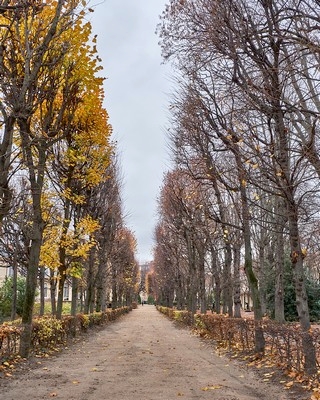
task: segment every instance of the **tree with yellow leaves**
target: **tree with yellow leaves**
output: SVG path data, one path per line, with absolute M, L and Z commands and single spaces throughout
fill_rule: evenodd
M 92 146 L 93 151 L 99 152 L 102 146 L 108 147 L 110 128 L 107 123 L 107 114 L 102 108 L 102 79 L 96 77 L 99 68 L 94 47 L 88 43 L 91 31 L 89 23 L 85 22 L 85 11 L 81 10 L 84 3 L 79 1 L 52 0 L 44 3 L 33 2 L 25 10 L 13 10 L 1 17 L 6 25 L 1 41 L 2 49 L 0 60 L 0 72 L 2 80 L 2 98 L 13 119 L 18 133 L 16 146 L 20 153 L 21 162 L 29 181 L 29 188 L 32 200 L 31 231 L 26 296 L 22 322 L 24 328 L 21 341 L 20 352 L 23 357 L 28 355 L 30 344 L 32 313 L 37 283 L 40 253 L 43 238 L 44 222 L 42 210 L 42 198 L 46 169 L 51 158 L 60 143 L 64 140 L 65 155 L 68 151 L 68 144 L 84 141 Z M 91 162 L 90 179 L 95 182 L 100 181 L 95 172 L 95 162 Z M 70 149 L 68 157 L 70 164 L 75 164 L 74 149 Z M 108 155 L 100 152 L 96 158 L 102 157 L 105 163 Z M 92 157 L 89 151 L 82 153 L 82 157 Z M 103 138 L 94 135 L 104 132 Z M 72 193 L 67 192 L 67 197 L 73 197 Z M 89 117 L 92 110 L 96 112 Z
M 50 177 L 56 188 L 59 196 L 62 212 L 62 227 L 58 241 L 59 247 L 58 285 L 59 285 L 58 293 L 57 316 L 61 317 L 63 297 L 63 290 L 70 256 L 67 252 L 67 238 L 71 231 L 76 231 L 79 221 L 85 217 L 86 203 L 91 200 L 87 197 L 92 189 L 109 178 L 106 173 L 110 160 L 112 147 L 109 141 L 111 129 L 107 122 L 107 115 L 102 106 L 103 94 L 100 86 L 102 81 L 93 75 L 90 80 L 90 85 L 82 97 L 82 101 L 75 111 L 73 123 L 69 127 L 69 134 L 53 147 L 51 162 L 51 167 L 48 172 Z

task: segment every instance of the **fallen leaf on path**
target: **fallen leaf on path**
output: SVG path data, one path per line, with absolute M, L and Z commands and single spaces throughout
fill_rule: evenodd
M 299 372 L 295 371 L 291 371 L 287 373 L 288 376 L 292 378 L 294 378 L 298 376 L 299 374 Z
M 275 372 L 271 372 L 269 373 L 265 373 L 264 376 L 267 377 L 272 377 L 274 373 Z
M 57 393 L 56 392 L 52 392 L 52 394 L 51 392 L 49 396 L 52 397 L 56 397 L 57 395 Z
M 208 386 L 201 389 L 204 391 L 213 390 L 220 389 L 223 387 L 220 385 L 215 385 L 213 386 Z
M 75 380 L 71 382 L 74 384 L 79 384 L 79 381 Z

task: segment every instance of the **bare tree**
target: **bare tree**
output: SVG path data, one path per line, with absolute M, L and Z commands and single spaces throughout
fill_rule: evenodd
M 245 184 L 250 183 L 268 191 L 272 182 L 272 192 L 284 200 L 291 251 L 291 258 L 295 281 L 297 308 L 302 329 L 306 371 L 311 374 L 316 370 L 315 353 L 309 332 L 310 322 L 305 285 L 303 258 L 300 230 L 302 205 L 306 198 L 315 196 L 317 184 L 313 171 L 307 168 L 307 162 L 316 163 L 311 137 L 315 137 L 318 99 L 315 89 L 318 83 L 316 63 L 318 44 L 313 34 L 318 20 L 317 2 L 310 0 L 297 3 L 290 1 L 262 1 L 255 2 L 230 0 L 225 2 L 196 0 L 191 2 L 172 1 L 164 13 L 159 31 L 162 41 L 163 54 L 166 59 L 173 59 L 185 78 L 196 88 L 200 107 L 214 132 L 233 155 L 240 184 L 239 191 L 241 198 L 245 247 L 248 256 L 247 263 L 251 257 L 249 233 L 250 229 L 249 197 Z M 259 174 L 248 174 L 242 142 L 250 160 L 259 167 Z M 301 126 L 309 127 L 309 135 L 302 137 L 303 130 L 298 128 L 301 120 Z M 301 148 L 305 142 L 309 145 L 303 148 L 309 151 L 307 160 Z M 248 279 L 253 276 L 249 267 Z M 308 188 L 303 196 L 302 187 Z M 255 277 L 251 283 L 256 287 Z

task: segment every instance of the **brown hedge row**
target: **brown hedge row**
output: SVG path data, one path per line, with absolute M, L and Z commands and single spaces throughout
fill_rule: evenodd
M 219 347 L 229 350 L 247 354 L 253 354 L 254 350 L 255 329 L 257 322 L 252 319 L 238 318 L 230 318 L 223 315 L 211 314 L 196 314 L 192 317 L 187 311 L 183 311 L 157 306 L 158 310 L 166 315 L 170 318 L 187 324 L 198 330 L 202 335 L 206 335 L 214 340 Z M 304 361 L 302 345 L 302 338 L 303 334 L 299 325 L 294 323 L 279 324 L 274 321 L 266 319 L 258 323 L 262 326 L 266 343 L 264 359 L 288 370 L 294 370 L 303 373 L 304 369 Z M 316 351 L 318 362 L 318 368 L 320 365 L 320 329 L 316 326 L 312 326 L 312 336 Z
M 89 314 L 78 314 L 75 316 L 65 316 L 60 320 L 50 316 L 35 317 L 32 326 L 32 352 L 36 353 L 45 349 L 53 348 L 60 344 L 66 343 L 69 338 L 75 337 L 95 326 L 101 326 L 116 319 L 132 310 L 132 307 L 124 307 L 116 309 L 106 309 L 108 311 Z M 5 323 L 0 326 L 0 363 L 9 358 L 18 354 L 20 337 L 22 328 L 21 328 L 19 320 L 11 323 Z

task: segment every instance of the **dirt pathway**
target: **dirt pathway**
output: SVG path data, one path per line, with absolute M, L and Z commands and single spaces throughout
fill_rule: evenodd
M 0 399 L 13 400 L 35 400 L 55 398 L 59 399 L 78 400 L 169 400 L 180 398 L 187 400 L 203 399 L 234 400 L 276 400 L 299 399 L 279 386 L 264 382 L 251 371 L 217 355 L 209 344 L 184 329 L 177 329 L 173 323 L 151 306 L 140 307 L 104 329 L 89 336 L 82 341 L 55 357 L 38 361 L 37 368 L 27 369 L 24 374 L 16 378 L 0 382 Z

